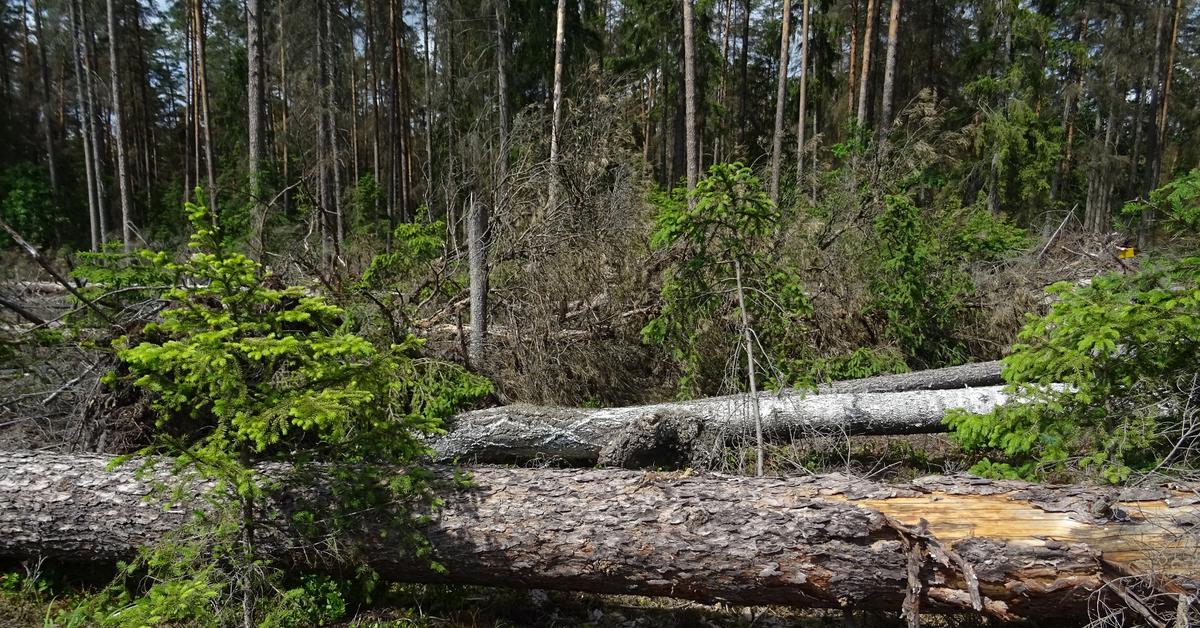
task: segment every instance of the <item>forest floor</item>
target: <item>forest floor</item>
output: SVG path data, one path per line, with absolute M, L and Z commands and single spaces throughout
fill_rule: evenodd
M 348 612 L 345 618 L 327 625 L 343 628 L 557 628 L 566 627 L 617 628 L 900 628 L 906 624 L 897 615 L 884 613 L 801 610 L 778 607 L 745 607 L 701 604 L 673 599 L 589 594 L 584 593 L 439 585 L 397 585 L 393 585 L 368 608 Z M 0 569 L 0 628 L 63 625 L 55 620 L 81 602 L 87 590 L 46 585 L 21 586 L 17 577 L 6 580 L 6 572 Z M 923 616 L 923 625 L 935 628 L 976 628 L 995 624 L 976 616 Z M 1004 624 L 1033 628 L 1038 624 Z M 1065 625 L 1056 621 L 1053 626 Z

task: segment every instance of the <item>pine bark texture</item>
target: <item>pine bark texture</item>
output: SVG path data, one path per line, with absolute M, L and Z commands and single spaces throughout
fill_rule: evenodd
M 438 459 L 501 462 L 549 458 L 578 463 L 625 467 L 703 465 L 722 451 L 726 443 L 752 439 L 757 432 L 751 396 L 733 395 L 692 401 L 600 409 L 533 406 L 519 404 L 462 413 L 448 422 L 448 433 L 432 443 Z M 890 435 L 944 432 L 947 428 L 942 421 L 950 408 L 961 408 L 983 414 L 1010 400 L 1000 386 L 948 390 L 865 393 L 805 394 L 794 391 L 779 395 L 760 394 L 757 399 L 765 442 L 789 443 L 798 438 L 816 435 Z
M 1003 619 L 1087 616 L 1089 596 L 1113 576 L 1151 573 L 1182 597 L 1196 590 L 1197 570 L 1196 534 L 1187 532 L 1200 517 L 1196 487 L 1126 489 L 1042 486 L 958 476 L 928 477 L 890 486 L 840 475 L 787 478 L 757 478 L 620 471 L 475 468 L 471 487 L 443 491 L 444 505 L 423 528 L 447 574 L 434 574 L 375 531 L 360 536 L 362 558 L 385 579 L 663 596 L 736 604 L 886 610 L 915 606 L 922 612 L 980 611 Z M 74 561 L 109 561 L 123 558 L 176 530 L 203 499 L 167 509 L 150 497 L 147 481 L 170 480 L 165 464 L 154 468 L 146 479 L 136 477 L 137 461 L 107 471 L 108 456 L 0 452 L 0 559 L 52 557 Z M 311 492 L 296 500 L 304 485 L 285 482 L 288 492 L 262 510 L 276 518 L 263 521 L 265 554 L 280 563 L 324 569 L 349 567 L 335 563 L 313 564 L 289 529 L 291 511 L 320 494 Z M 441 467 L 434 472 L 448 487 L 455 471 Z M 287 468 L 271 467 L 267 473 L 285 479 Z

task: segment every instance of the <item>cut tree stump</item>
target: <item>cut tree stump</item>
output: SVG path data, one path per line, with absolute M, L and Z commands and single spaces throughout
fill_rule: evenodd
M 385 579 L 674 597 L 735 604 L 898 611 L 915 603 L 922 612 L 978 611 L 1002 618 L 1086 617 L 1089 598 L 1114 577 L 1149 574 L 1172 606 L 1186 608 L 1200 583 L 1200 557 L 1193 528 L 1200 520 L 1200 486 L 1127 489 L 1037 485 L 962 477 L 928 477 L 893 486 L 837 475 L 784 478 L 755 478 L 609 470 L 537 470 L 473 468 L 471 488 L 445 489 L 445 504 L 423 529 L 447 573 L 435 574 L 373 528 L 357 533 L 362 558 Z M 135 477 L 136 461 L 108 472 L 106 456 L 0 452 L 0 558 L 35 559 L 41 555 L 79 561 L 107 561 L 130 556 L 136 548 L 163 538 L 188 518 L 187 507 L 165 509 L 150 498 L 146 482 Z M 303 551 L 304 543 L 287 530 L 296 501 L 291 493 L 279 497 L 262 529 L 277 529 L 264 551 L 279 563 L 321 569 L 347 569 L 355 565 L 308 563 L 323 553 Z M 152 468 L 149 479 L 168 479 L 168 464 Z M 450 487 L 453 469 L 441 467 L 434 471 Z M 286 479 L 287 466 L 266 468 L 271 477 Z M 304 492 L 303 485 L 285 481 L 289 491 Z

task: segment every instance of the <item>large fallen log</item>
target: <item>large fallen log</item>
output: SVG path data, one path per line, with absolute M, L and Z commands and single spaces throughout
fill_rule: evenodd
M 925 390 L 941 390 L 999 385 L 1003 383 L 1002 373 L 1003 365 L 1000 360 L 948 367 L 834 382 L 817 386 L 817 393 L 871 393 Z
M 577 463 L 625 467 L 701 465 L 727 441 L 755 433 L 748 395 L 732 395 L 691 401 L 596 409 L 534 406 L 519 404 L 461 413 L 446 424 L 447 434 L 432 442 L 439 461 L 512 462 L 535 458 L 551 458 Z M 952 407 L 983 414 L 1010 400 L 1000 386 L 938 390 L 816 394 L 793 391 L 759 395 L 765 438 L 776 443 L 816 434 L 892 435 L 945 432 L 943 418 Z
M 755 605 L 892 610 L 917 603 L 923 613 L 975 610 L 1002 617 L 1086 616 L 1089 597 L 1113 577 L 1153 573 L 1159 589 L 1179 598 L 1196 592 L 1200 563 L 1193 526 L 1200 521 L 1197 492 L 1179 487 L 1119 491 L 1111 488 L 1053 487 L 961 477 L 928 477 L 892 487 L 836 475 L 778 479 L 603 470 L 550 470 L 475 468 L 471 487 L 446 492 L 444 505 L 424 529 L 446 574 L 434 573 L 374 532 L 361 535 L 367 562 L 385 578 L 402 581 L 432 581 L 662 596 Z M 135 476 L 136 463 L 107 471 L 108 457 L 0 452 L 0 558 L 59 557 L 75 561 L 119 559 L 175 530 L 189 515 L 185 508 L 165 509 L 148 496 L 147 481 L 167 479 L 168 465 L 161 465 L 144 480 Z M 295 539 L 284 539 L 268 549 L 275 560 L 302 565 L 311 557 Z M 274 522 L 286 529 L 290 500 L 281 497 Z

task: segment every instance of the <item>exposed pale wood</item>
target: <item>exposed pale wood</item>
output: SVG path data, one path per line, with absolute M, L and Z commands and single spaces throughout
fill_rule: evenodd
M 357 537 L 367 544 L 360 555 L 385 578 L 667 596 L 707 601 L 900 611 L 913 570 L 921 613 L 978 609 L 1002 617 L 1085 617 L 1088 597 L 1113 573 L 1156 573 L 1165 588 L 1195 593 L 1200 564 L 1192 526 L 1200 519 L 1196 487 L 1133 489 L 1053 487 L 961 477 L 929 477 L 898 485 L 883 485 L 839 475 L 786 478 L 757 478 L 621 471 L 473 468 L 473 488 L 444 491 L 445 504 L 424 530 L 448 574 L 432 574 L 374 529 Z M 161 538 L 187 518 L 186 508 L 165 509 L 150 499 L 145 481 L 134 478 L 136 462 L 108 472 L 108 457 L 0 452 L 0 558 L 58 557 L 74 560 L 111 560 L 129 556 L 134 548 Z M 306 557 L 278 535 L 266 545 L 276 561 L 305 564 Z M 290 510 L 300 506 L 290 498 L 278 500 L 278 519 L 262 523 L 286 530 Z M 148 480 L 167 478 L 165 464 L 150 472 Z M 271 476 L 286 477 L 286 467 L 271 467 Z M 442 468 L 434 472 L 447 481 L 454 471 Z M 346 568 L 325 563 L 308 567 Z

